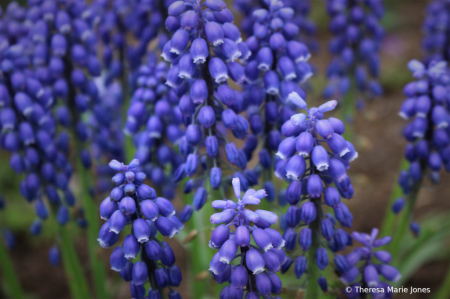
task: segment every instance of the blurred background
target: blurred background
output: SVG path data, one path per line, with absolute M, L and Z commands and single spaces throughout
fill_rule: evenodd
M 384 96 L 366 104 L 354 120 L 355 142 L 360 157 L 353 163 L 350 172 L 355 189 L 354 198 L 347 203 L 354 217 L 352 230 L 368 232 L 374 227 L 379 227 L 389 206 L 390 195 L 397 178 L 400 163 L 406 143 L 400 134 L 405 123 L 397 114 L 404 97 L 402 92 L 403 86 L 413 78 L 405 66 L 410 59 L 422 59 L 421 43 L 422 37 L 421 25 L 425 15 L 426 0 L 385 0 L 386 12 L 384 23 L 386 34 L 382 49 L 381 83 L 385 91 Z M 50 221 L 45 221 L 44 234 L 38 237 L 32 237 L 27 231 L 35 216 L 33 205 L 28 205 L 18 192 L 20 177 L 13 175 L 9 167 L 9 154 L 0 150 L 0 193 L 5 197 L 8 207 L 0 216 L 0 228 L 7 227 L 14 232 L 16 245 L 10 253 L 21 283 L 25 291 L 31 294 L 30 298 L 71 298 L 62 266 L 53 267 L 48 263 L 47 254 L 48 249 L 52 244 L 56 230 Z M 416 263 L 405 270 L 407 279 L 402 286 L 409 287 L 431 288 L 430 298 L 438 288 L 449 266 L 450 254 L 448 239 L 443 239 L 436 246 L 421 255 L 414 256 Z M 437 224 L 433 219 L 450 216 L 450 174 L 443 173 L 440 186 L 433 186 L 427 179 L 420 193 L 413 219 L 433 230 Z M 317 25 L 320 51 L 310 59 L 317 68 L 317 73 L 312 78 L 307 102 L 314 104 L 324 103 L 321 93 L 325 85 L 324 71 L 330 59 L 327 49 L 330 37 L 324 0 L 310 0 L 313 4 L 312 18 Z M 86 275 L 90 275 L 84 233 L 71 223 L 68 228 L 75 237 L 77 251 L 80 259 L 85 265 Z M 129 298 L 128 284 L 123 282 L 115 272 L 108 270 L 108 283 L 114 298 Z M 179 238 L 170 242 L 176 254 L 179 267 L 185 270 L 189 259 Z M 208 273 L 202 277 L 184 279 L 179 290 L 183 297 L 189 299 L 193 280 L 208 279 Z M 299 289 L 295 279 L 288 279 L 284 298 L 301 298 L 301 294 L 291 290 Z M 98 258 L 104 260 L 108 266 L 110 251 L 99 248 Z M 429 298 L 419 294 L 415 295 L 403 294 L 395 298 Z M 73 190 L 77 190 L 77 176 L 72 180 Z M 10 1 L 0 0 L 0 6 L 5 7 Z M 103 198 L 97 198 L 98 203 Z

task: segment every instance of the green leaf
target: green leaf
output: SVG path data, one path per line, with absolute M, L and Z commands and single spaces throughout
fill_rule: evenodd
M 435 299 L 446 299 L 450 297 L 450 266 L 444 280 L 441 285 L 441 286 L 437 294 L 434 298 Z
M 78 258 L 71 239 L 70 232 L 64 227 L 59 226 L 59 233 L 61 237 L 61 248 L 64 265 L 65 270 L 70 291 L 72 299 L 86 299 L 91 298 L 89 291 L 88 285 L 86 280 L 86 276 L 82 269 L 80 262 Z
M 10 298 L 19 299 L 24 299 L 25 296 L 15 272 L 12 262 L 7 249 L 0 235 L 0 265 L 1 265 L 0 269 L 3 274 L 5 293 L 10 295 Z
M 381 237 L 388 236 L 392 236 L 395 229 L 395 223 L 398 218 L 398 216 L 392 212 L 391 208 L 396 199 L 402 196 L 403 192 L 396 179 L 395 180 L 390 199 L 389 203 L 386 210 L 384 219 L 382 223 L 381 229 L 379 234 Z M 399 169 L 398 173 L 403 170 L 407 168 L 409 164 L 405 158 L 402 158 Z
M 99 220 L 99 207 L 91 196 L 89 192 L 91 184 L 90 182 L 93 182 L 92 174 L 83 167 L 79 161 L 78 165 L 79 175 L 82 181 L 82 191 L 81 199 L 83 207 L 84 207 L 85 215 L 88 225 L 86 229 L 87 241 L 87 248 L 89 256 L 90 268 L 91 268 L 96 296 L 96 298 L 108 298 L 110 297 L 106 290 L 106 276 L 104 263 L 97 257 L 96 252 L 100 247 L 97 238 L 100 227 Z
M 448 253 L 441 249 L 445 246 L 450 234 L 450 228 L 449 213 L 445 213 L 440 215 L 434 216 L 429 218 L 422 223 L 422 231 L 420 235 L 417 239 L 412 237 L 411 235 L 407 235 L 403 238 L 402 245 L 402 249 L 400 252 L 400 258 L 394 266 L 397 266 L 402 276 L 401 280 L 396 285 L 400 285 L 409 279 L 420 267 L 429 262 L 439 260 L 447 257 Z

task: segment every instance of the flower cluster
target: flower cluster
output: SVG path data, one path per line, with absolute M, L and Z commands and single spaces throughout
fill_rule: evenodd
M 434 60 L 434 61 L 449 60 L 450 54 L 447 45 L 449 41 L 448 32 L 449 28 L 450 6 L 450 2 L 443 0 L 434 0 L 428 4 L 426 12 L 426 18 L 422 26 L 425 36 L 422 42 L 422 47 L 425 52 L 425 60 L 427 64 Z
M 125 281 L 130 282 L 130 290 L 133 298 L 144 298 L 146 291 L 143 284 L 150 280 L 151 287 L 148 291 L 149 298 L 161 298 L 163 289 L 167 287 L 170 289 L 169 298 L 174 299 L 181 298 L 177 291 L 170 288 L 179 286 L 181 279 L 181 271 L 175 264 L 175 256 L 167 242 L 162 242 L 157 239 L 158 231 L 162 235 L 170 238 L 184 227 L 177 217 L 172 203 L 165 198 L 157 197 L 155 190 L 144 183 L 147 175 L 135 169 L 139 166 L 139 161 L 135 159 L 128 166 L 113 159 L 109 164 L 112 169 L 118 172 L 112 179 L 116 187 L 111 191 L 110 196 L 104 199 L 100 206 L 100 215 L 102 219 L 107 220 L 100 229 L 98 241 L 102 247 L 108 248 L 114 245 L 118 240 L 120 232 L 130 223 L 132 232 L 124 238 L 123 245 L 115 248 L 110 257 L 111 269 L 118 272 Z
M 448 90 L 450 83 L 450 76 L 446 61 L 431 62 L 428 67 L 416 60 L 411 60 L 408 66 L 416 80 L 406 85 L 403 92 L 407 98 L 402 105 L 399 114 L 402 118 L 410 121 L 403 131 L 404 138 L 408 141 L 404 155 L 410 164 L 408 169 L 400 172 L 398 181 L 406 197 L 417 192 L 428 170 L 432 183 L 439 183 L 440 171 L 443 167 L 450 172 L 450 158 L 449 103 Z M 392 207 L 393 211 L 397 213 L 401 211 L 406 202 L 403 198 L 398 198 Z M 418 232 L 415 224 L 413 231 Z
M 71 38 L 78 39 L 85 37 L 86 42 L 90 41 L 89 26 L 86 22 L 72 17 L 82 12 L 80 7 L 66 7 L 59 9 L 55 1 L 33 1 L 27 9 L 11 1 L 2 17 L 1 36 L 1 62 L 0 107 L 1 146 L 11 153 L 10 166 L 18 174 L 24 173 L 25 177 L 20 184 L 20 192 L 27 201 L 34 203 L 36 213 L 39 219 L 34 221 L 30 229 L 32 234 L 40 234 L 42 226 L 41 220 L 49 218 L 49 209 L 42 199 L 46 196 L 59 224 L 64 225 L 69 221 L 69 208 L 75 204 L 75 198 L 68 185 L 72 174 L 72 167 L 69 161 L 69 136 L 67 129 L 70 123 L 70 115 L 66 99 L 70 84 L 68 82 L 78 75 L 68 73 L 64 59 L 69 58 L 67 42 L 67 37 L 72 30 Z M 81 139 L 85 137 L 85 126 L 78 122 L 73 128 Z M 63 194 L 64 200 L 60 199 Z
M 247 160 L 243 151 L 236 148 L 235 144 L 227 141 L 225 128 L 230 130 L 236 138 L 242 139 L 246 137 L 249 125 L 247 120 L 239 114 L 245 109 L 246 105 L 240 93 L 226 84 L 229 78 L 238 83 L 243 82 L 245 77 L 243 66 L 236 61 L 238 58 L 245 59 L 250 54 L 246 44 L 241 41 L 239 28 L 232 24 L 234 16 L 222 0 L 194 1 L 185 0 L 172 3 L 168 9 L 168 16 L 165 23 L 167 30 L 173 33 L 172 38 L 163 46 L 162 57 L 172 64 L 167 73 L 166 84 L 177 92 L 180 97 L 178 105 L 186 129 L 185 134 L 178 142 L 179 150 L 185 161 L 175 170 L 173 177 L 175 182 L 179 182 L 186 176 L 193 177 L 199 172 L 198 176 L 187 181 L 184 191 L 188 193 L 196 189 L 193 204 L 196 210 L 202 209 L 208 193 L 204 187 L 206 179 L 209 175 L 209 184 L 214 189 L 220 189 L 222 182 L 222 166 L 228 163 L 220 158 L 220 149 L 224 148 L 228 161 L 242 169 L 246 168 Z M 199 150 L 204 145 L 207 155 L 200 155 Z M 229 167 L 235 171 L 235 167 Z
M 392 298 L 388 296 L 393 292 L 388 292 L 388 288 L 392 286 L 388 282 L 380 280 L 380 275 L 387 281 L 395 282 L 399 280 L 401 276 L 397 269 L 389 264 L 392 258 L 390 252 L 383 250 L 374 251 L 375 248 L 381 247 L 389 243 L 392 238 L 388 236 L 380 239 L 376 239 L 378 233 L 378 229 L 374 228 L 370 235 L 364 233 L 352 232 L 352 238 L 364 246 L 357 248 L 345 256 L 337 255 L 334 259 L 337 271 L 341 274 L 340 278 L 343 283 L 350 286 L 351 290 L 346 289 L 345 293 L 347 298 L 362 298 L 366 297 L 356 287 L 380 288 L 384 288 L 384 293 L 373 294 L 373 298 Z M 360 280 L 356 280 L 361 275 Z
M 157 62 L 156 52 L 148 52 L 146 63 L 140 66 L 136 73 L 136 88 L 132 96 L 130 106 L 127 112 L 127 119 L 124 130 L 126 134 L 132 136 L 136 149 L 134 157 L 140 161 L 140 169 L 147 174 L 153 185 L 159 187 L 165 197 L 171 200 L 174 196 L 174 184 L 172 178 L 173 173 L 183 161 L 181 155 L 170 146 L 176 144 L 184 134 L 180 127 L 182 123 L 182 116 L 178 106 L 179 98 L 184 92 L 184 90 L 172 89 L 165 84 L 168 66 L 165 62 Z
M 313 20 L 309 18 L 310 13 L 311 9 L 311 0 L 298 1 L 292 0 L 282 0 L 285 6 L 293 8 L 295 12 L 295 16 L 293 18 L 294 23 L 299 27 L 299 41 L 300 41 L 307 45 L 308 49 L 313 53 L 319 52 L 319 46 L 316 35 L 317 35 L 317 27 Z
M 382 88 L 376 80 L 379 74 L 380 62 L 379 53 L 380 43 L 384 34 L 384 30 L 379 22 L 384 13 L 382 0 L 364 1 L 336 0 L 327 0 L 327 11 L 331 19 L 329 25 L 329 29 L 335 37 L 330 41 L 329 50 L 335 57 L 330 64 L 327 71 L 327 75 L 329 82 L 324 91 L 324 96 L 328 98 L 333 97 L 337 97 L 341 98 L 352 89 L 358 92 L 358 96 L 370 98 L 382 95 Z
M 282 283 L 276 273 L 280 271 L 281 267 L 286 261 L 286 256 L 282 248 L 285 243 L 280 233 L 269 227 L 277 222 L 278 218 L 276 214 L 270 211 L 260 210 L 253 211 L 245 208 L 246 205 L 258 205 L 263 197 L 267 196 L 264 189 L 259 190 L 247 189 L 241 199 L 241 184 L 239 178 L 233 178 L 232 183 L 235 195 L 238 199 L 237 203 L 230 200 L 216 200 L 212 202 L 212 206 L 223 211 L 212 215 L 210 219 L 212 224 L 219 224 L 211 235 L 210 247 L 219 250 L 212 259 L 210 265 L 210 270 L 219 284 L 229 282 L 231 286 L 226 286 L 221 293 L 221 298 L 242 298 L 245 292 L 245 298 L 268 298 L 281 292 Z M 234 225 L 235 231 L 229 231 Z M 251 244 L 252 238 L 256 246 Z M 236 254 L 239 248 L 240 253 Z
M 294 250 L 297 240 L 297 228 L 302 227 L 298 237 L 298 242 L 304 254 L 296 258 L 295 265 L 295 274 L 299 279 L 305 271 L 307 258 L 303 255 L 311 248 L 315 251 L 317 267 L 321 270 L 326 269 L 328 262 L 327 250 L 320 245 L 321 235 L 328 243 L 328 247 L 335 252 L 342 250 L 351 243 L 350 236 L 341 229 L 336 229 L 336 220 L 344 227 L 350 227 L 353 217 L 345 204 L 341 202 L 341 197 L 349 199 L 353 197 L 353 189 L 351 181 L 346 172 L 350 162 L 356 159 L 358 155 L 351 143 L 345 140 L 342 136 L 345 130 L 343 122 L 336 118 L 324 119 L 324 113 L 333 110 L 338 102 L 330 101 L 318 107 L 307 109 L 304 100 L 296 93 L 291 93 L 288 99 L 300 108 L 306 110 L 307 114 L 300 113 L 293 116 L 283 126 L 283 134 L 287 137 L 280 144 L 277 155 L 282 159 L 277 163 L 275 173 L 279 179 L 291 181 L 284 196 L 290 205 L 285 216 L 283 225 L 285 229 L 284 238 L 286 242 L 286 251 L 290 252 Z M 325 214 L 322 203 L 332 208 L 335 215 Z M 322 280 L 318 282 L 322 287 L 327 284 Z M 324 147 L 326 143 L 328 150 Z
M 246 83 L 243 94 L 245 102 L 249 105 L 247 113 L 252 134 L 248 136 L 244 150 L 248 160 L 252 157 L 253 151 L 256 150 L 258 138 L 262 144 L 262 149 L 259 153 L 260 162 L 254 172 L 263 174 L 264 186 L 268 194 L 267 201 L 273 201 L 275 197 L 275 188 L 271 181 L 274 155 L 282 138 L 280 133 L 282 124 L 295 114 L 296 107 L 287 101 L 288 95 L 292 92 L 297 92 L 306 98 L 306 94 L 299 85 L 307 80 L 312 74 L 311 66 L 306 62 L 310 56 L 308 49 L 305 45 L 294 40 L 298 35 L 299 29 L 294 22 L 294 10 L 289 7 L 285 7 L 281 1 L 273 1 L 264 9 L 255 9 L 250 17 L 253 22 L 253 34 L 247 39 L 246 43 L 252 54 L 249 58 L 245 67 Z
M 262 1 L 250 0 L 234 0 L 234 6 L 236 10 L 243 14 L 243 19 L 241 22 L 240 27 L 243 33 L 247 36 L 252 36 L 254 33 L 256 20 L 253 16 L 253 12 L 259 9 L 263 9 L 270 10 L 275 7 L 288 7 L 293 9 L 293 16 L 289 21 L 299 27 L 296 29 L 290 24 L 286 26 L 292 28 L 286 28 L 287 31 L 294 29 L 296 37 L 300 41 L 304 43 L 314 52 L 318 52 L 318 44 L 315 37 L 317 30 L 316 26 L 311 19 L 308 18 L 310 12 L 311 6 L 310 0 L 298 1 L 288 0 L 274 1 L 266 0 Z
M 89 153 L 87 152 L 81 157 L 84 166 L 88 168 L 93 164 L 95 165 L 96 180 L 95 185 L 95 191 L 102 194 L 111 190 L 112 186 L 110 178 L 115 172 L 106 164 L 113 159 L 123 160 L 124 156 L 124 136 L 122 132 L 122 127 L 123 123 L 122 116 L 122 109 L 124 102 L 124 97 L 121 85 L 116 81 L 106 86 L 102 81 L 103 77 L 99 77 L 95 82 L 99 88 L 98 91 L 98 99 L 86 113 L 85 122 L 90 135 L 89 142 Z

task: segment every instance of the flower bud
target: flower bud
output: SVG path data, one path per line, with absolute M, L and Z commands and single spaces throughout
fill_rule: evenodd
M 143 262 L 135 262 L 132 271 L 132 278 L 133 282 L 136 286 L 140 286 L 144 284 L 148 277 L 148 272 L 147 265 Z M 140 298 L 137 296 L 132 296 L 138 298 Z M 144 288 L 144 292 L 145 294 L 145 290 Z M 130 286 L 131 288 L 131 283 Z
M 220 58 L 214 57 L 209 62 L 208 66 L 210 74 L 215 80 L 215 82 L 219 84 L 226 81 L 228 78 L 228 72 L 227 68 L 225 64 Z M 209 22 L 206 27 L 207 29 L 208 24 L 210 24 L 214 22 Z
M 226 263 L 222 263 L 219 259 L 220 259 L 220 252 L 217 252 L 213 257 L 211 260 L 210 264 L 210 268 L 208 270 L 212 272 L 217 275 L 223 271 L 224 271 L 227 265 Z
M 126 266 L 127 260 L 124 256 L 124 252 L 122 247 L 118 246 L 120 247 L 116 247 L 113 251 L 110 258 L 111 269 L 118 272 L 120 271 Z
M 208 22 L 205 26 L 205 30 L 206 36 L 209 42 L 211 42 L 214 46 L 218 46 L 224 42 L 224 33 L 222 29 L 218 23 L 214 22 Z
M 133 226 L 134 234 L 136 238 L 139 243 L 144 243 L 148 241 L 150 236 L 150 228 L 148 224 L 144 219 L 140 218 L 138 219 L 137 219 L 133 222 Z
M 125 226 L 127 221 L 126 217 L 120 210 L 116 210 L 111 216 L 110 220 L 109 221 L 109 229 L 110 231 L 116 233 L 114 234 L 119 234 L 123 229 Z
M 301 178 L 306 168 L 306 164 L 305 161 L 303 157 L 299 155 L 295 155 L 291 158 L 290 158 L 287 164 L 285 169 L 286 171 L 286 177 L 289 179 L 293 180 L 297 180 Z
M 246 254 L 246 264 L 248 269 L 252 271 L 254 275 L 264 272 L 264 268 L 265 264 L 264 260 L 261 254 L 255 249 L 250 249 Z
M 294 272 L 298 280 L 305 272 L 307 267 L 307 261 L 306 257 L 302 256 L 298 256 L 295 261 Z
M 125 215 L 130 215 L 135 214 L 136 210 L 136 207 L 134 199 L 130 197 L 125 197 L 120 201 L 119 206 L 119 208 L 121 212 Z
M 255 276 L 256 280 L 256 286 L 258 291 L 261 295 L 266 296 L 270 295 L 272 288 L 271 282 L 267 274 L 263 273 L 261 273 Z
M 172 238 L 175 233 L 174 226 L 170 220 L 166 217 L 162 216 L 160 216 L 154 222 L 157 229 L 163 236 L 167 236 L 170 238 Z
M 234 240 L 230 239 L 223 244 L 219 252 L 220 259 L 220 262 L 228 264 L 233 260 L 237 252 L 237 246 Z
M 313 202 L 305 202 L 302 207 L 301 219 L 307 224 L 308 224 L 315 220 L 317 212 L 316 213 L 316 208 Z
M 202 64 L 207 61 L 206 60 L 209 54 L 208 44 L 205 40 L 201 38 L 197 38 L 192 42 L 190 50 L 190 55 L 193 60 L 194 64 Z
M 135 236 L 131 234 L 130 234 L 125 237 L 123 244 L 123 247 L 124 257 L 129 260 L 134 259 L 136 258 L 138 254 L 140 249 L 140 245 L 137 240 Z
M 206 201 L 207 195 L 207 191 L 203 187 L 199 187 L 201 188 L 198 188 L 194 196 L 193 203 L 194 209 L 197 211 L 201 209 L 205 203 Z
M 154 240 L 149 240 L 151 241 L 146 242 L 144 246 L 145 246 L 145 250 L 147 255 L 149 259 L 156 261 L 160 259 L 161 259 L 163 251 L 163 250 L 159 244 Z
M 222 224 L 217 227 L 216 227 L 211 236 L 211 238 L 210 245 L 214 248 L 220 248 L 226 240 L 228 240 L 230 232 L 228 227 L 226 225 Z

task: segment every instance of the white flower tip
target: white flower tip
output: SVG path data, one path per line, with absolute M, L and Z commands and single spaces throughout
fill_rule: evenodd
M 410 119 L 409 118 L 404 112 L 400 111 L 398 114 L 400 117 L 406 120 Z
M 287 157 L 280 152 L 279 151 L 275 154 L 278 156 L 283 160 L 286 160 Z
M 220 274 L 219 273 L 219 272 L 211 268 L 207 269 L 216 275 Z
M 265 271 L 264 267 L 260 267 L 256 268 L 253 272 L 254 275 L 256 275 L 264 272 Z
M 302 109 L 305 109 L 307 106 L 305 101 L 300 96 L 297 92 L 291 92 L 288 96 L 287 100 L 290 101 L 297 106 Z
M 265 248 L 262 249 L 266 252 L 274 247 L 273 246 L 272 244 L 268 244 Z
M 355 151 L 355 152 L 350 159 L 347 160 L 350 162 L 351 162 L 358 158 L 359 156 L 358 152 Z
M 339 155 L 341 157 L 342 157 L 349 152 L 350 152 L 350 149 L 346 148 L 340 152 Z
M 220 257 L 219 261 L 223 263 L 229 264 L 230 262 L 230 260 L 224 257 Z
M 317 169 L 322 172 L 323 171 L 327 170 L 329 168 L 329 164 L 327 163 L 321 163 L 323 164 L 316 165 Z

